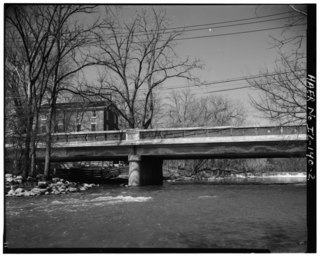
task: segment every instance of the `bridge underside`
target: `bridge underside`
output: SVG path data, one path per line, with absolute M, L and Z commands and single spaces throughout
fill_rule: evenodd
M 204 143 L 175 145 L 155 145 L 125 146 L 73 147 L 57 148 L 52 149 L 52 161 L 58 162 L 69 161 L 81 161 L 128 160 L 128 155 L 138 155 L 149 158 L 164 159 L 197 159 L 220 158 L 270 158 L 293 157 L 304 157 L 306 153 L 306 141 L 285 141 L 273 142 L 258 142 L 224 143 L 208 144 Z M 38 149 L 37 156 L 39 161 L 44 160 L 44 149 Z
M 282 141 L 249 141 L 221 143 L 207 143 L 149 144 L 132 145 L 128 144 L 109 145 L 85 144 L 71 144 L 61 147 L 52 147 L 52 162 L 88 161 L 129 160 L 129 186 L 153 185 L 162 183 L 162 164 L 164 159 L 200 159 L 239 158 L 270 158 L 293 157 L 305 157 L 306 151 L 306 140 L 296 140 Z M 39 161 L 44 161 L 45 151 L 42 147 L 37 150 L 37 157 Z M 6 159 L 10 158 L 10 151 L 6 150 Z

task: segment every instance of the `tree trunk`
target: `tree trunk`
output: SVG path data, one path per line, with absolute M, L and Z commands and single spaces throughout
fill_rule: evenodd
M 51 145 L 52 139 L 51 132 L 53 113 L 53 107 L 51 106 L 48 117 L 47 118 L 47 133 L 46 138 L 45 159 L 44 172 L 43 179 L 46 180 L 49 178 L 50 165 L 51 157 Z
M 31 177 L 35 176 L 36 168 L 36 147 L 37 149 L 36 143 L 38 131 L 38 120 L 39 118 L 38 111 L 36 111 L 36 115 L 35 123 L 32 130 L 31 147 L 31 158 L 30 171 L 30 175 Z
M 33 119 L 33 117 L 29 111 L 28 115 L 26 129 L 25 145 L 24 156 L 24 160 L 23 158 L 24 164 L 22 174 L 23 179 L 26 179 L 29 173 L 30 169 L 30 152 L 31 134 Z

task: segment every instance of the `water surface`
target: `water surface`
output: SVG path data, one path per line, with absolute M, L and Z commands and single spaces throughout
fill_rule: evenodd
M 306 186 L 302 184 L 278 185 L 227 185 L 205 184 L 178 184 L 166 183 L 162 186 L 152 186 L 133 188 L 126 188 L 115 185 L 106 185 L 83 192 L 65 195 L 52 195 L 28 198 L 6 198 L 5 221 L 5 237 L 9 248 L 205 248 L 222 249 L 226 248 L 255 249 L 268 249 L 272 252 L 305 252 L 307 247 L 306 206 Z

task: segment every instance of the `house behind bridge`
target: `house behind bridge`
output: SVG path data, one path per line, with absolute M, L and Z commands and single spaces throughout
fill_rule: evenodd
M 92 131 L 97 131 L 118 130 L 118 115 L 114 105 L 104 101 L 98 101 L 94 102 L 77 102 L 61 103 L 57 103 L 53 126 L 54 128 L 54 132 L 69 132 Z M 49 110 L 49 106 L 47 104 L 42 106 L 40 115 L 39 126 L 39 133 L 45 133 L 47 128 L 47 114 Z

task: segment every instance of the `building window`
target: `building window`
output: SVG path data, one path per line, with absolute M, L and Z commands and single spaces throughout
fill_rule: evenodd
M 92 117 L 95 118 L 96 118 L 96 111 L 94 109 L 92 112 Z
M 77 128 L 76 126 L 77 132 L 79 132 L 81 131 L 81 124 L 77 124 Z
M 63 132 L 63 124 L 61 123 L 59 123 L 57 127 L 57 131 L 58 133 Z
M 41 133 L 46 133 L 46 125 L 42 125 L 41 128 Z
M 91 125 L 91 131 L 96 131 L 96 125 L 97 124 L 93 123 Z

